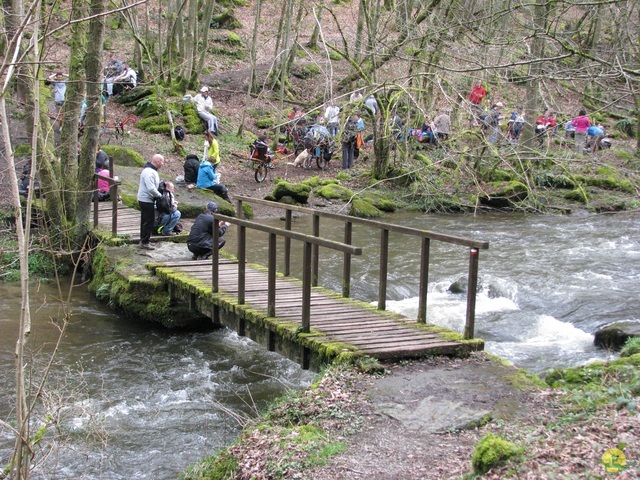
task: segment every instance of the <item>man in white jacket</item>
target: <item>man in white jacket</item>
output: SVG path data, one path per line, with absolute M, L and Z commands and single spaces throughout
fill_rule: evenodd
M 137 197 L 138 202 L 141 214 L 140 239 L 139 248 L 150 250 L 156 250 L 150 243 L 150 238 L 152 233 L 155 220 L 155 201 L 163 196 L 158 189 L 160 182 L 158 171 L 164 164 L 164 157 L 159 154 L 154 154 L 151 159 L 145 166 L 141 172 Z

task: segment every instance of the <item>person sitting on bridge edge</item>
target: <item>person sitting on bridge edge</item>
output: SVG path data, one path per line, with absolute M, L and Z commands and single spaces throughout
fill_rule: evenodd
M 192 260 L 198 260 L 206 259 L 211 256 L 213 249 L 213 230 L 214 214 L 219 209 L 215 202 L 209 202 L 206 207 L 206 210 L 197 217 L 190 231 L 187 241 L 188 250 L 193 253 Z M 229 222 L 219 221 L 219 228 L 218 249 L 220 249 L 225 245 L 226 241 L 223 236 L 230 225 Z

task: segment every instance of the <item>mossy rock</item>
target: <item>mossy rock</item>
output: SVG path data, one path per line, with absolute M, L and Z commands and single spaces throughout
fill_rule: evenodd
M 519 454 L 520 450 L 513 444 L 492 433 L 488 433 L 481 439 L 476 448 L 472 457 L 472 465 L 475 473 L 481 475 L 486 473 L 492 468 L 497 466 L 503 463 L 510 458 Z
M 124 105 L 131 106 L 135 105 L 144 98 L 154 94 L 155 93 L 155 89 L 148 87 L 138 86 L 134 88 L 125 91 L 115 98 L 116 102 Z
M 210 190 L 204 189 L 195 189 L 194 192 L 202 197 L 202 202 L 201 206 L 197 206 L 196 209 L 197 212 L 195 216 L 204 211 L 207 203 L 211 201 L 215 202 L 218 206 L 218 212 L 223 215 L 235 217 L 236 213 L 235 209 L 231 203 L 223 199 Z M 180 208 L 181 212 L 183 210 L 183 206 L 181 204 Z
M 220 29 L 224 28 L 230 30 L 239 29 L 244 28 L 242 24 L 233 14 L 233 10 L 227 9 L 220 13 L 212 16 L 210 23 L 210 28 L 216 29 Z
M 124 194 L 120 194 L 122 204 L 127 207 L 135 209 L 139 209 L 139 206 L 136 195 Z
M 513 205 L 526 199 L 528 195 L 528 189 L 523 183 L 516 181 L 512 181 L 508 182 L 493 182 L 489 184 L 487 189 L 479 197 L 480 202 L 484 205 L 496 208 L 504 208 L 513 206 Z
M 195 134 L 204 133 L 205 128 L 204 123 L 198 115 L 195 104 L 192 102 L 185 102 L 180 107 L 180 112 L 182 115 L 182 121 L 184 125 L 184 129 L 188 132 L 186 133 Z
M 573 201 L 585 204 L 588 202 L 588 197 L 585 190 L 580 188 L 577 188 L 563 194 L 563 198 L 567 200 Z
M 302 65 L 294 64 L 291 73 L 292 75 L 298 78 L 305 79 L 314 77 L 321 74 L 321 70 L 316 64 L 312 63 L 306 63 Z
M 240 36 L 234 32 L 229 31 L 227 34 L 227 43 L 232 46 L 240 46 L 243 44 L 242 40 Z
M 363 218 L 378 218 L 383 216 L 383 212 L 377 208 L 374 204 L 366 200 L 362 199 L 354 199 L 351 203 L 349 215 L 356 217 Z
M 387 177 L 390 181 L 399 186 L 404 187 L 408 187 L 412 184 L 417 181 L 418 177 L 416 173 L 407 171 L 409 170 L 396 167 L 391 167 L 387 172 Z
M 364 196 L 365 200 L 373 204 L 375 207 L 384 212 L 391 213 L 397 211 L 398 205 L 396 201 L 381 193 L 376 193 L 370 192 Z
M 102 145 L 101 149 L 113 160 L 113 164 L 116 170 L 118 166 L 135 167 L 143 167 L 147 162 L 139 153 L 129 148 L 115 145 Z
M 321 185 L 325 185 L 328 184 L 324 182 L 328 182 L 337 183 L 337 181 L 329 180 L 320 180 L 320 177 L 316 176 L 307 179 L 299 183 L 302 183 L 309 186 L 310 188 L 314 189 L 320 186 Z
M 167 123 L 166 125 L 152 125 L 148 126 L 145 130 L 147 133 L 154 134 L 163 134 L 170 135 L 171 133 L 171 128 L 170 124 Z
M 306 204 L 308 201 L 309 196 L 311 192 L 311 187 L 303 182 L 296 184 L 292 184 L 285 181 L 279 181 L 276 185 L 272 193 L 273 197 L 278 201 L 283 201 L 284 197 L 289 197 L 293 199 L 295 203 Z
M 165 125 L 169 125 L 168 117 L 164 116 L 154 116 L 152 117 L 145 118 L 137 123 L 137 127 L 142 130 L 147 130 L 151 126 Z
M 489 171 L 484 175 L 484 180 L 490 182 L 509 182 L 513 180 L 515 175 L 512 172 L 499 169 L 493 169 Z
M 354 193 L 353 191 L 349 189 L 338 184 L 333 183 L 319 187 L 315 190 L 315 194 L 319 196 L 328 200 L 336 199 L 340 199 L 345 201 L 349 201 L 353 197 Z

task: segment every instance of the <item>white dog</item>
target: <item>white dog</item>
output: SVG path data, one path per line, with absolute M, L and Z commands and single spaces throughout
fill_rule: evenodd
M 292 164 L 293 165 L 297 167 L 304 167 L 307 160 L 309 156 L 309 152 L 305 149 L 297 156 Z

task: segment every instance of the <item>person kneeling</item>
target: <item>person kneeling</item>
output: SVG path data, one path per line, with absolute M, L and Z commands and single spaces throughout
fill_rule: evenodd
M 190 231 L 187 241 L 187 246 L 190 252 L 193 253 L 193 260 L 207 259 L 212 254 L 213 248 L 213 230 L 214 214 L 218 209 L 216 202 L 209 202 L 206 207 L 206 211 L 198 215 Z M 227 222 L 219 221 L 219 228 L 218 249 L 220 249 L 225 245 L 226 241 L 223 237 L 230 224 Z
M 175 234 L 174 230 L 181 218 L 181 213 L 178 209 L 178 202 L 176 201 L 174 196 L 175 188 L 174 184 L 170 182 L 166 182 L 164 190 L 162 192 L 162 198 L 157 200 L 156 203 L 157 216 L 154 226 L 154 230 L 158 235 L 169 236 Z

